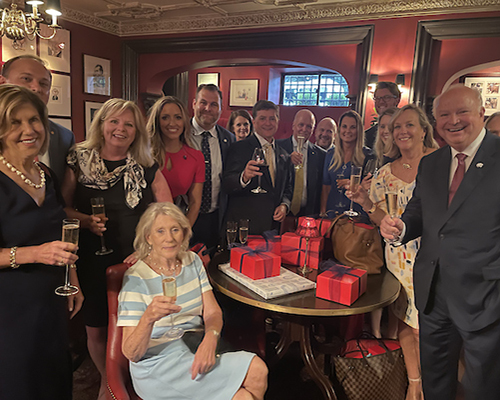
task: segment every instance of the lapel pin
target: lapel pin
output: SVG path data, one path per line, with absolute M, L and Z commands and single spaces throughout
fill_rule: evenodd
M 476 168 L 481 168 L 485 165 L 483 163 L 479 162 L 476 164 Z
M 225 138 L 222 140 L 226 143 L 227 143 L 227 139 Z

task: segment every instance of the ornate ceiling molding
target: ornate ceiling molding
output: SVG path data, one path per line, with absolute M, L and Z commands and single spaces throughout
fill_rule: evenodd
M 500 0 L 404 0 L 400 1 L 362 3 L 353 5 L 326 6 L 313 5 L 307 6 L 303 9 L 295 9 L 277 10 L 265 13 L 261 12 L 249 13 L 238 15 L 220 16 L 208 18 L 174 19 L 165 18 L 157 21 L 116 23 L 67 8 L 63 9 L 64 19 L 120 36 L 135 36 L 222 30 L 228 30 L 248 28 L 259 28 L 319 23 L 355 20 L 363 20 L 407 16 L 424 15 L 446 13 L 463 13 L 498 10 L 500 6 Z

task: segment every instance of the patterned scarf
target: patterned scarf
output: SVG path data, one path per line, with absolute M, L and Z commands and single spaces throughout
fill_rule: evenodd
M 145 189 L 147 185 L 144 175 L 144 168 L 133 159 L 129 152 L 127 155 L 126 164 L 116 168 L 109 173 L 104 162 L 96 149 L 75 149 L 68 154 L 67 161 L 68 165 L 77 173 L 78 182 L 84 186 L 93 189 L 106 190 L 118 183 L 123 176 L 124 187 L 126 198 L 125 200 L 128 207 L 134 209 L 139 203 L 142 198 L 142 189 Z

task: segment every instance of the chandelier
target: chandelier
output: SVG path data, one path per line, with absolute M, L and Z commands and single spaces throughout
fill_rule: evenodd
M 0 36 L 4 36 L 14 41 L 14 46 L 17 42 L 27 38 L 33 41 L 37 35 L 42 39 L 51 39 L 55 36 L 57 29 L 61 28 L 57 23 L 57 17 L 61 15 L 60 0 L 48 0 L 45 12 L 52 16 L 52 22 L 48 27 L 52 29 L 52 33 L 48 36 L 42 36 L 40 24 L 45 20 L 38 11 L 39 6 L 44 4 L 44 1 L 38 0 L 30 0 L 25 3 L 31 7 L 31 12 L 24 12 L 18 8 L 17 3 L 12 3 L 9 8 L 0 9 L 2 16 L 0 28 Z

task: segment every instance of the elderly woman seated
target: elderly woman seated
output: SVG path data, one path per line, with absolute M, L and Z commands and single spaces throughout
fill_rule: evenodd
M 187 250 L 192 228 L 187 219 L 175 205 L 168 203 L 155 203 L 150 206 L 140 219 L 134 244 L 139 260 L 127 271 L 119 297 L 119 312 L 118 325 L 124 327 L 122 351 L 130 361 L 130 369 L 135 390 L 142 398 L 150 400 L 177 399 L 263 399 L 267 386 L 267 368 L 264 362 L 254 354 L 242 351 L 222 354 L 216 357 L 217 344 L 223 324 L 221 310 L 215 298 L 202 263 L 196 254 Z M 173 328 L 189 331 L 198 329 L 204 331 L 203 338 L 194 354 L 182 339 L 170 339 Z M 173 276 L 176 282 L 177 293 L 167 293 L 170 297 L 164 296 L 162 280 L 171 280 Z

